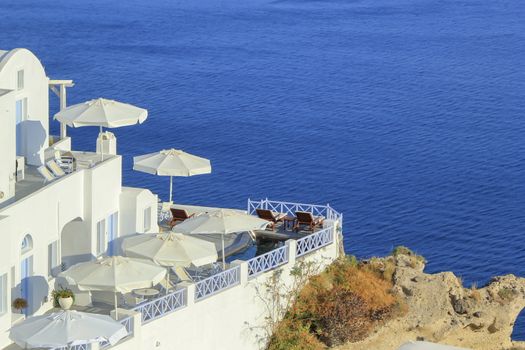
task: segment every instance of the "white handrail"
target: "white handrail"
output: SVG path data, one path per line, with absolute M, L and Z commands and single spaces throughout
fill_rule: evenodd
M 216 274 L 209 277 L 200 281 L 196 282 L 195 287 L 195 300 L 198 301 L 202 299 L 210 296 L 216 294 L 221 291 L 236 285 L 240 284 L 240 266 L 236 266 L 234 267 Z
M 248 277 L 254 277 L 262 273 L 287 263 L 289 253 L 287 245 L 278 248 L 264 254 L 257 256 L 247 261 L 248 267 Z

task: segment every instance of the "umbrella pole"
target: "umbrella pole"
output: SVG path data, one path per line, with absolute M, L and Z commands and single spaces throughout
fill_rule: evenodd
M 224 239 L 224 235 L 221 234 L 222 250 L 222 259 L 223 271 L 225 268 L 225 254 Z
M 101 157 L 102 159 L 100 160 L 104 161 L 104 150 L 102 142 L 100 146 L 101 148 Z M 103 128 L 101 125 L 99 128 L 99 134 L 101 138 L 103 136 L 101 136 L 103 132 Z
M 166 295 L 168 294 L 169 290 L 170 282 L 168 281 L 170 281 L 169 277 L 170 271 L 170 267 L 167 267 L 166 282 Z
M 114 295 L 115 311 L 115 319 L 118 320 L 118 313 L 117 298 L 117 293 L 115 290 Z
M 170 176 L 170 195 L 169 200 L 170 204 L 174 203 L 172 201 L 173 185 L 173 176 Z

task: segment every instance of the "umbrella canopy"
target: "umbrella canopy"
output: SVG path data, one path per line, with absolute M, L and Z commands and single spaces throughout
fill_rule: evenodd
M 155 175 L 164 176 L 170 176 L 170 202 L 172 202 L 173 182 L 173 176 L 177 176 L 186 177 L 196 175 L 211 173 L 211 164 L 209 160 L 204 158 L 192 155 L 181 150 L 171 149 L 167 150 L 162 150 L 158 152 L 148 154 L 134 157 L 134 164 L 133 169 L 139 171 Z
M 175 232 L 190 234 L 227 234 L 231 233 L 263 229 L 265 229 L 269 222 L 260 218 L 234 210 L 224 209 L 220 209 L 208 213 L 204 213 L 186 220 L 174 227 Z
M 122 127 L 144 122 L 148 115 L 148 110 L 128 104 L 103 98 L 99 98 L 67 107 L 55 114 L 54 118 L 59 121 L 71 127 L 96 126 L 110 128 Z
M 405 344 L 401 346 L 398 350 L 467 350 L 467 349 L 437 344 L 428 342 L 420 341 L 416 341 L 414 342 L 410 342 Z
M 223 268 L 225 265 L 224 235 L 237 232 L 250 231 L 254 230 L 265 229 L 270 222 L 254 216 L 243 213 L 236 210 L 221 209 L 187 219 L 173 228 L 174 231 L 189 234 L 221 234 L 222 250 L 222 256 Z
M 80 290 L 111 291 L 125 293 L 130 292 L 135 289 L 152 287 L 159 283 L 165 276 L 166 271 L 161 267 L 148 260 L 117 256 L 112 256 L 92 261 L 80 263 L 61 273 L 60 276 L 65 278 L 69 283 L 77 285 Z
M 142 234 L 128 237 L 123 240 L 122 247 L 127 256 L 133 257 L 150 259 L 156 263 L 163 266 L 181 266 L 186 267 L 191 265 L 200 266 L 216 262 L 218 257 L 215 244 L 198 238 L 186 235 L 171 232 L 160 234 Z
M 168 150 L 162 150 L 158 152 L 148 154 L 134 157 L 134 164 L 133 169 L 139 171 L 161 176 L 185 176 L 183 177 L 211 173 L 211 165 L 209 160 L 204 158 L 189 154 L 181 150 L 170 149 Z
M 53 314 L 31 317 L 14 326 L 10 330 L 10 339 L 23 348 L 53 348 L 83 344 L 101 341 L 108 341 L 112 345 L 128 335 L 124 326 L 110 317 L 105 315 L 87 313 L 65 310 Z

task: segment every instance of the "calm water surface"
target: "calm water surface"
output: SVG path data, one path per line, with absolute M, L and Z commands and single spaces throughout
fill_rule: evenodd
M 144 125 L 114 130 L 124 159 L 124 184 L 131 186 L 147 186 L 166 198 L 168 179 L 132 172 L 131 157 L 171 146 L 212 159 L 214 174 L 175 180 L 175 198 L 182 203 L 243 207 L 247 197 L 331 204 L 345 213 L 346 252 L 363 257 L 385 254 L 398 244 L 407 245 L 429 258 L 428 271 L 452 270 L 467 283 L 485 284 L 492 275 L 511 273 L 525 276 L 525 246 L 523 235 L 525 224 L 525 3 L 520 1 L 402 0 L 315 0 L 190 1 L 52 1 L 0 0 L 0 48 L 28 47 L 40 57 L 52 79 L 75 79 L 76 85 L 70 92 L 70 104 L 102 96 L 129 102 L 148 108 L 151 116 Z M 75 148 L 93 149 L 97 128 L 71 129 Z M 515 337 L 525 338 L 525 320 L 520 320 Z M 52 108 L 56 112 L 58 102 L 52 97 Z

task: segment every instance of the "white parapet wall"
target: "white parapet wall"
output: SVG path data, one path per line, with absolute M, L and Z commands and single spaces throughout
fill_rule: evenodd
M 289 239 L 284 246 L 249 261 L 234 261 L 229 269 L 204 281 L 184 284 L 177 292 L 169 294 L 163 299 L 151 302 L 139 308 L 142 317 L 134 317 L 133 336 L 113 348 L 118 350 L 137 349 L 230 349 L 255 350 L 264 348 L 269 334 L 269 318 L 279 317 L 282 307 L 276 307 L 277 293 L 285 294 L 284 291 L 292 289 L 298 281 L 298 273 L 319 273 L 340 255 L 340 223 L 336 220 L 322 230 L 298 241 Z

